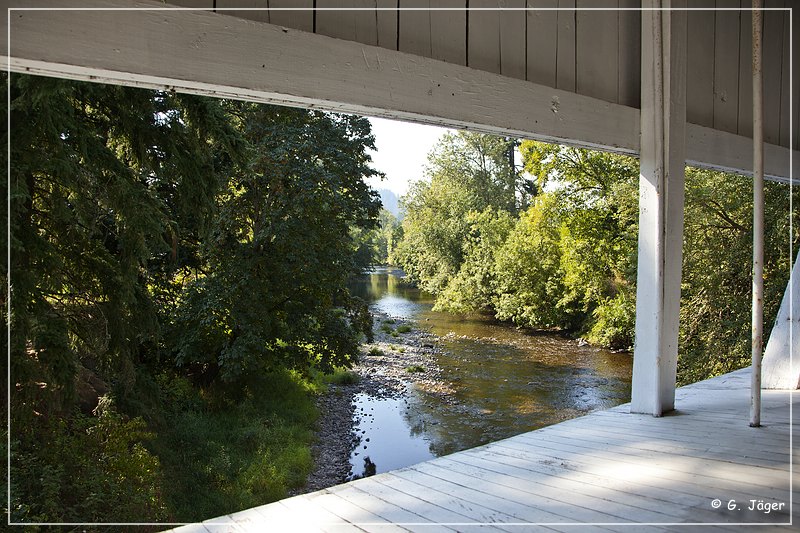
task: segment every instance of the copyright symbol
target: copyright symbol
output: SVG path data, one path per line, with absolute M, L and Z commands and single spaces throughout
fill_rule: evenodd
M 713 499 L 711 503 L 712 508 L 717 509 L 721 507 L 722 503 L 720 499 Z

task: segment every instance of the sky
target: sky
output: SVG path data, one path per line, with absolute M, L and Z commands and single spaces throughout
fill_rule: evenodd
M 410 182 L 422 179 L 424 166 L 427 162 L 427 155 L 442 135 L 451 130 L 439 127 L 409 123 L 381 118 L 369 118 L 376 140 L 377 151 L 371 151 L 374 167 L 386 174 L 386 179 L 382 181 L 376 178 L 366 180 L 375 189 L 389 189 L 399 196 L 403 195 L 407 192 Z

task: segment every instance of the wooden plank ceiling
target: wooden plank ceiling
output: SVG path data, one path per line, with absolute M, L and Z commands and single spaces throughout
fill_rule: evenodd
M 164 0 L 0 0 L 11 17 L 0 29 L 0 57 L 19 72 L 175 90 L 399 119 L 634 154 L 639 152 L 640 26 L 639 0 L 470 0 L 369 0 L 167 0 L 173 4 L 206 10 L 181 13 L 163 9 Z M 745 0 L 693 0 L 692 5 L 709 9 L 688 13 L 686 157 L 688 164 L 748 174 L 752 166 L 749 40 L 750 13 L 739 10 Z M 767 7 L 781 10 L 766 12 L 764 46 L 766 175 L 786 182 L 792 167 L 794 176 L 800 176 L 800 81 L 795 66 L 792 95 L 789 86 L 789 53 L 800 48 L 800 31 L 795 31 L 790 44 L 789 0 L 766 0 Z M 788 148 L 792 134 L 795 147 L 793 166 Z M 496 11 L 496 6 L 532 9 Z M 455 8 L 447 11 L 429 9 L 433 5 Z M 732 11 L 714 11 L 727 5 Z M 795 27 L 800 10 L 794 9 Z
M 640 13 L 617 9 L 639 7 L 639 0 L 215 0 L 169 0 L 175 5 L 216 8 L 218 13 L 265 22 L 436 59 L 576 93 L 639 109 L 640 61 Z M 750 138 L 752 131 L 750 36 L 751 14 L 747 11 L 720 11 L 713 8 L 750 8 L 750 0 L 694 0 L 690 6 L 710 9 L 688 13 L 687 122 Z M 789 12 L 768 10 L 764 18 L 765 142 L 788 148 L 790 120 L 789 107 Z M 800 149 L 800 105 L 794 104 L 794 149 Z M 515 8 L 579 8 L 575 10 L 496 11 L 496 7 Z M 791 7 L 792 0 L 764 0 L 767 8 Z M 800 82 L 794 81 L 795 102 L 800 101 Z M 794 50 L 800 50 L 799 31 L 794 31 Z M 456 11 L 429 11 L 430 7 L 452 8 Z M 263 8 L 263 11 L 229 10 L 236 8 Z M 336 10 L 343 7 L 366 9 L 361 11 Z M 609 10 L 586 11 L 589 7 Z M 294 10 L 281 10 L 276 8 L 306 8 Z

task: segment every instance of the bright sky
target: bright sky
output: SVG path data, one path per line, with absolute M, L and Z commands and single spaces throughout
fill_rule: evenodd
M 449 130 L 445 128 L 403 122 L 379 118 L 369 118 L 376 141 L 377 152 L 371 152 L 375 168 L 386 174 L 386 179 L 382 181 L 378 179 L 368 179 L 367 182 L 375 189 L 386 188 L 401 196 L 406 193 L 410 182 L 423 178 L 423 170 L 427 162 L 427 155 L 441 136 Z

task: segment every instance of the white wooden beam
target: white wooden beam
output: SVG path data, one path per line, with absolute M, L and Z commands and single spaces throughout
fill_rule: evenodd
M 688 123 L 686 127 L 686 159 L 688 165 L 753 176 L 753 160 L 752 139 L 747 137 Z M 790 174 L 790 151 L 785 147 L 764 143 L 764 171 L 766 179 L 788 183 Z M 793 155 L 792 168 L 793 183 L 800 186 L 800 152 L 794 150 Z
M 0 24 L 0 60 L 18 72 L 163 89 L 287 105 L 363 114 L 609 150 L 620 153 L 637 154 L 639 150 L 639 110 L 566 91 L 414 55 L 206 11 L 157 11 L 165 4 L 144 0 L 38 0 L 31 2 L 0 0 L 0 6 L 18 8 L 33 5 L 51 10 L 3 10 L 12 15 L 7 24 Z M 687 125 L 687 159 L 694 165 L 743 172 L 752 167 L 748 138 L 697 126 Z M 789 150 L 767 144 L 766 174 L 771 177 L 789 177 Z M 66 6 L 94 7 L 107 10 L 63 11 Z M 11 59 L 7 48 L 8 27 L 11 31 Z M 116 8 L 140 8 L 134 11 L 109 11 Z M 794 163 L 800 166 L 800 153 L 795 152 Z
M 11 68 L 18 71 L 149 86 L 167 86 L 184 91 L 395 118 L 515 135 L 634 153 L 638 144 L 638 113 L 634 109 L 458 65 L 386 49 L 203 11 L 11 11 Z M 119 0 L 94 0 L 90 4 L 105 7 L 138 6 L 156 8 L 164 5 L 152 2 Z M 41 5 L 62 6 L 59 0 L 42 0 Z
M 683 222 L 686 110 L 686 11 L 642 11 L 642 64 L 639 247 L 638 254 L 636 319 L 631 411 L 659 416 L 674 408 L 677 360 Z M 662 8 L 685 7 L 685 0 L 644 0 L 643 7 Z

